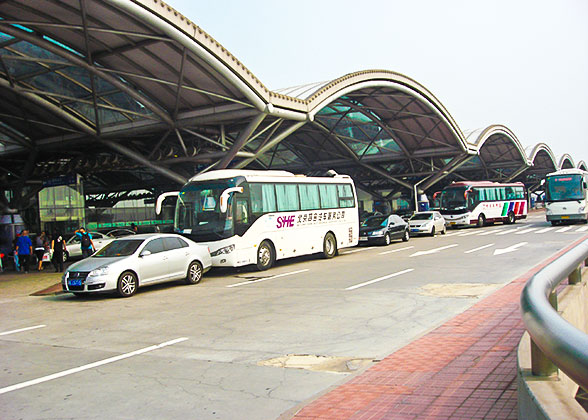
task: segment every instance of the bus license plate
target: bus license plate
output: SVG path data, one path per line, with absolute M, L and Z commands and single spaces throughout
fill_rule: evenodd
M 72 279 L 74 280 L 69 280 L 68 283 L 69 286 L 81 286 L 82 284 L 82 280 L 80 279 Z
M 455 222 L 450 222 L 450 225 L 454 225 L 457 223 Z
M 568 219 L 571 217 L 569 216 L 561 216 L 561 219 Z

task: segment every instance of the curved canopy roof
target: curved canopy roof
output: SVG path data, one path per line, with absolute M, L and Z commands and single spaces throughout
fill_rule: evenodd
M 588 171 L 588 165 L 583 160 L 579 162 L 578 161 L 577 168 L 580 169 L 581 169 L 585 171 Z
M 533 165 L 547 168 L 554 157 L 548 147 L 538 145 L 528 158 L 514 134 L 506 126 L 494 125 L 466 137 L 443 104 L 426 87 L 403 75 L 382 69 L 352 73 L 336 79 L 274 91 L 268 90 L 238 59 L 196 25 L 160 0 L 107 0 L 49 1 L 7 0 L 0 3 L 0 92 L 5 100 L 0 105 L 0 183 L 18 191 L 42 187 L 42 180 L 74 172 L 85 176 L 86 191 L 98 193 L 142 187 L 155 192 L 171 188 L 196 173 L 215 167 L 286 169 L 309 173 L 332 169 L 352 175 L 358 186 L 378 198 L 397 190 L 430 189 L 434 184 L 468 177 L 498 180 L 512 179 Z M 574 164 L 568 155 L 558 166 Z

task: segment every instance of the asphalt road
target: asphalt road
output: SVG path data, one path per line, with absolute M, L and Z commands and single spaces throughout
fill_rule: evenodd
M 541 213 L 515 225 L 455 230 L 435 237 L 412 238 L 409 242 L 395 242 L 387 247 L 361 247 L 343 250 L 334 260 L 322 260 L 314 256 L 284 261 L 265 273 L 251 269 L 210 271 L 198 286 L 168 284 L 142 289 L 131 299 L 104 297 L 77 298 L 69 294 L 43 297 L 13 296 L 2 298 L 0 324 L 0 419 L 82 418 L 87 419 L 151 419 L 174 418 L 209 419 L 274 419 L 292 410 L 332 386 L 344 382 L 356 371 L 391 353 L 444 322 L 576 240 L 588 235 L 588 224 L 552 228 Z M 285 359 L 287 355 L 326 356 Z

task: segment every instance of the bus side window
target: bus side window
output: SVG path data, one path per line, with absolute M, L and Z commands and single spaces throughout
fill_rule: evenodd
M 505 187 L 506 198 L 507 200 L 511 200 L 515 198 L 515 194 L 513 188 L 514 187 Z
M 235 202 L 235 233 L 238 235 L 243 235 L 249 226 L 250 224 L 250 220 L 248 206 L 248 201 L 245 199 L 237 199 Z

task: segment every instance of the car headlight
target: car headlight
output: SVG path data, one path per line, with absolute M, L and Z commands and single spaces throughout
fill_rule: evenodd
M 381 229 L 379 230 L 373 231 L 368 234 L 371 236 L 380 236 L 384 234 L 385 233 L 385 229 Z
M 235 250 L 235 246 L 236 245 L 232 244 L 231 245 L 221 248 L 215 251 L 210 254 L 212 257 L 224 254 L 228 254 L 234 251 Z
M 581 206 L 578 208 L 579 212 L 580 213 L 584 212 L 585 208 L 585 206 Z
M 109 273 L 110 267 L 108 266 L 104 266 L 93 270 L 88 274 L 89 277 L 100 276 L 107 274 Z
M 552 213 L 552 210 L 549 208 L 546 209 L 546 214 L 549 215 L 553 214 Z

